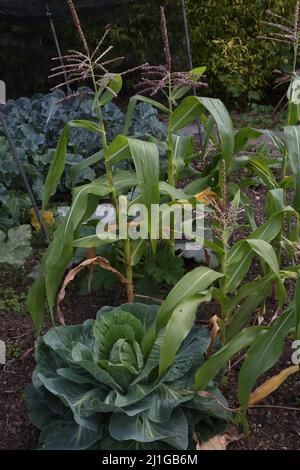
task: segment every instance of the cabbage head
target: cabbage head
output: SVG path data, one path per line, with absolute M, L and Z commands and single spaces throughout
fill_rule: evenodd
M 27 398 L 32 421 L 40 430 L 40 449 L 156 449 L 194 449 L 193 433 L 197 433 L 201 439 L 206 439 L 225 430 L 231 415 L 225 410 L 226 402 L 215 384 L 211 383 L 208 390 L 218 399 L 201 396 L 192 390 L 196 370 L 203 364 L 210 339 L 206 328 L 195 326 L 182 344 L 171 366 L 163 376 L 158 376 L 158 364 L 163 331 L 159 332 L 148 358 L 144 355 L 141 344 L 144 336 L 156 316 L 158 307 L 141 304 L 126 304 L 116 308 L 105 307 L 98 312 L 96 320 L 88 320 L 81 325 L 54 327 L 36 341 L 36 368 L 33 374 L 32 384 L 27 387 Z

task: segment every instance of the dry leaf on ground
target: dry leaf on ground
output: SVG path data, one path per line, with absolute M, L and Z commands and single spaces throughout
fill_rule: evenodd
M 65 290 L 69 283 L 73 281 L 76 276 L 83 270 L 92 266 L 99 266 L 104 269 L 113 272 L 120 280 L 123 284 L 128 284 L 127 278 L 121 273 L 117 270 L 111 266 L 108 260 L 102 257 L 98 256 L 99 257 L 91 258 L 87 259 L 77 266 L 68 272 L 67 276 L 65 278 L 62 286 L 58 294 L 57 299 L 57 313 L 58 319 L 60 324 L 64 325 L 65 323 L 64 318 L 62 312 L 60 308 L 60 304 L 65 296 Z
M 228 445 L 232 442 L 240 439 L 244 436 L 238 433 L 238 429 L 234 426 L 229 426 L 227 433 L 221 435 L 217 435 L 213 437 L 207 441 L 201 442 L 198 439 L 196 434 L 194 434 L 193 438 L 196 443 L 196 450 L 217 451 L 222 451 L 226 450 Z

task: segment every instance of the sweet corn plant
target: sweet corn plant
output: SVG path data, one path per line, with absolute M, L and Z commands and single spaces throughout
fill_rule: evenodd
M 74 21 L 82 41 L 84 52 L 71 51 L 66 57 L 68 61 L 69 84 L 88 78 L 92 80 L 95 90 L 94 106 L 98 114 L 98 123 L 82 120 L 70 121 L 60 136 L 55 155 L 46 178 L 42 207 L 46 208 L 50 197 L 62 176 L 65 166 L 69 129 L 73 127 L 86 129 L 98 135 L 102 142 L 102 150 L 88 158 L 81 164 L 73 168 L 74 182 L 80 172 L 102 160 L 105 165 L 105 174 L 92 182 L 73 189 L 73 200 L 69 212 L 55 232 L 54 238 L 43 259 L 40 275 L 29 292 L 28 307 L 39 332 L 42 323 L 46 301 L 53 320 L 56 297 L 66 269 L 72 258 L 76 248 L 86 248 L 90 258 L 96 255 L 93 250 L 106 243 L 111 243 L 110 239 L 102 240 L 96 234 L 88 235 L 84 233 L 86 228 L 93 225 L 91 218 L 100 202 L 109 199 L 113 202 L 117 215 L 120 211 L 119 196 L 131 194 L 129 202 L 137 202 L 143 204 L 151 213 L 151 206 L 162 201 L 172 204 L 176 201 L 196 203 L 198 194 L 175 188 L 175 170 L 177 161 L 184 161 L 191 148 L 191 138 L 183 138 L 175 133 L 208 111 L 216 124 L 220 136 L 220 150 L 229 166 L 233 147 L 233 131 L 231 119 L 224 105 L 217 99 L 186 97 L 174 111 L 171 104 L 182 97 L 194 86 L 202 86 L 200 79 L 203 71 L 175 73 L 171 69 L 165 18 L 162 10 L 162 23 L 167 65 L 163 69 L 163 88 L 168 82 L 170 92 L 168 96 L 169 108 L 162 108 L 168 111 L 168 139 L 164 144 L 167 150 L 169 164 L 167 181 L 160 181 L 161 166 L 158 141 L 149 137 L 146 141 L 126 136 L 132 117 L 132 103 L 129 107 L 129 113 L 126 119 L 124 134 L 118 135 L 109 145 L 107 141 L 103 107 L 113 99 L 122 89 L 123 74 L 110 74 L 105 67 L 116 59 L 105 60 L 104 56 L 111 50 L 111 46 L 100 54 L 100 49 L 108 33 L 106 32 L 94 51 L 91 53 L 75 10 L 71 1 L 70 6 Z M 157 240 L 151 237 L 151 216 L 149 216 L 149 243 L 142 240 L 132 241 L 126 236 L 118 238 L 116 242 L 121 247 L 125 273 L 128 303 L 134 301 L 133 268 L 147 249 L 154 257 L 157 249 Z M 55 67 L 52 76 L 59 76 L 63 74 L 62 67 Z M 152 73 L 152 68 L 146 65 L 141 68 L 148 73 Z M 127 162 L 127 169 L 120 169 L 118 164 Z M 171 234 L 171 246 L 174 246 L 174 235 Z M 151 81 L 151 86 L 157 87 L 157 81 Z
M 215 387 L 208 402 L 203 401 L 203 392 L 207 392 L 228 361 L 243 350 L 246 354 L 239 374 L 238 395 L 244 428 L 247 432 L 246 415 L 253 389 L 258 378 L 279 360 L 286 337 L 300 339 L 299 270 L 295 256 L 299 234 L 299 187 L 300 135 L 298 126 L 288 125 L 281 136 L 267 130 L 245 128 L 235 132 L 227 109 L 219 99 L 186 96 L 191 89 L 202 87 L 203 68 L 184 73 L 173 72 L 165 18 L 162 10 L 162 27 L 166 62 L 164 66 L 142 65 L 141 90 L 150 92 L 150 97 L 136 95 L 130 101 L 123 132 L 108 145 L 102 107 L 120 93 L 123 74 L 110 74 L 105 67 L 112 61 L 102 59 L 111 48 L 100 54 L 103 38 L 94 52 L 90 52 L 73 5 L 69 0 L 72 13 L 84 47 L 84 53 L 73 51 L 68 55 L 70 84 L 89 77 L 94 85 L 98 123 L 72 120 L 62 133 L 46 180 L 43 203 L 44 209 L 64 170 L 69 127 L 80 127 L 97 134 L 102 141 L 102 150 L 73 169 L 74 182 L 80 172 L 102 160 L 105 165 L 105 173 L 89 184 L 73 188 L 73 201 L 69 212 L 57 229 L 52 242 L 44 256 L 40 275 L 29 292 L 28 308 L 40 333 L 46 302 L 53 320 L 56 298 L 66 270 L 77 248 L 85 248 L 89 259 L 84 266 L 94 263 L 115 273 L 126 286 L 128 303 L 114 310 L 110 308 L 100 311 L 96 321 L 90 321 L 79 327 L 65 326 L 53 329 L 37 342 L 37 368 L 28 393 L 32 418 L 41 431 L 41 447 L 46 448 L 63 448 L 63 439 L 67 448 L 170 448 L 185 449 L 194 447 L 191 438 L 194 433 L 205 436 L 203 423 L 215 426 L 214 419 L 227 421 L 226 404 L 220 407 L 219 393 Z M 154 257 L 159 255 L 158 241 L 151 238 L 151 216 L 149 222 L 149 240 L 102 240 L 86 231 L 96 224 L 91 218 L 100 201 L 111 200 L 117 212 L 121 211 L 118 196 L 129 197 L 129 203 L 138 201 L 148 208 L 161 202 L 176 203 L 206 201 L 211 237 L 202 239 L 209 266 L 212 252 L 219 262 L 218 271 L 202 266 L 186 274 L 173 288 L 159 309 L 134 304 L 133 270 L 146 250 Z M 160 140 L 149 135 L 138 139 L 128 135 L 134 109 L 138 101 L 150 103 L 167 116 L 167 138 Z M 198 308 L 214 299 L 220 306 L 217 322 L 220 330 L 218 351 L 214 347 L 213 339 L 204 343 L 191 339 L 205 334 L 203 329 L 194 330 Z M 257 154 L 243 154 L 248 142 L 261 135 L 268 136 L 281 154 L 280 178 L 276 172 L 279 163 L 263 161 Z M 250 202 L 243 191 L 245 187 L 260 184 L 267 186 L 266 223 L 257 226 Z M 116 243 L 122 251 L 123 273 L 119 272 L 105 260 L 95 256 L 95 249 L 106 243 Z M 263 313 L 267 297 L 276 295 L 280 315 L 268 325 L 251 324 L 257 308 Z M 199 118 L 204 126 L 203 150 L 195 153 L 192 137 L 180 134 L 181 130 Z M 248 235 L 234 242 L 240 210 L 246 214 Z M 180 190 L 176 187 L 183 167 L 197 177 Z M 296 299 L 287 306 L 285 280 L 296 283 Z M 248 275 L 254 256 L 260 260 L 260 271 L 250 282 Z M 59 302 L 69 281 L 81 270 L 81 265 L 70 272 L 59 294 Z M 294 188 L 295 196 L 291 206 L 287 203 L 287 188 Z M 199 158 L 204 169 L 197 173 L 190 162 Z M 292 265 L 283 265 L 283 248 L 294 261 Z M 237 182 L 232 176 L 242 168 L 249 172 Z M 167 105 L 153 99 L 158 91 L 164 95 Z M 167 170 L 161 157 L 162 150 L 167 154 Z M 174 240 L 171 235 L 170 249 L 174 252 Z M 62 418 L 68 415 L 68 422 L 63 427 Z M 186 347 L 193 356 L 185 355 Z

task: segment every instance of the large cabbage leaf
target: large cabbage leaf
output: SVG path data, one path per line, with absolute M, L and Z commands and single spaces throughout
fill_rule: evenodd
M 226 402 L 214 383 L 210 383 L 210 396 L 204 398 L 192 389 L 195 372 L 205 361 L 205 354 L 210 342 L 209 334 L 204 327 L 194 326 L 179 349 L 171 365 L 164 375 L 159 375 L 159 358 L 164 329 L 160 330 L 149 354 L 146 358 L 141 347 L 142 339 L 156 317 L 158 307 L 141 304 L 125 305 L 116 308 L 106 307 L 97 313 L 97 320 L 89 320 L 81 325 L 56 327 L 38 339 L 36 347 L 37 366 L 33 374 L 32 384 L 27 388 L 27 397 L 31 419 L 40 430 L 40 445 L 42 449 L 141 449 L 188 449 L 194 446 L 192 436 L 194 432 L 206 437 L 225 429 L 230 414 L 226 411 Z

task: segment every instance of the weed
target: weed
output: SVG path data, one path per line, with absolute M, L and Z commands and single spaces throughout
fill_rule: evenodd
M 21 316 L 25 315 L 26 311 L 25 303 L 26 299 L 26 295 L 22 292 L 20 293 L 11 288 L 5 288 L 0 290 L 1 297 L 0 302 L 0 315 L 3 315 L 5 313 L 13 313 L 18 316 Z

